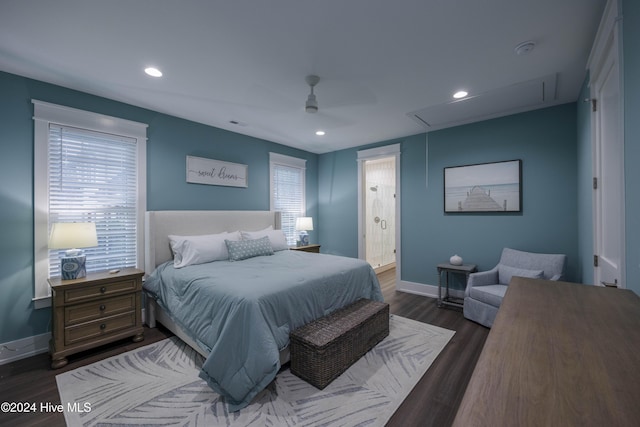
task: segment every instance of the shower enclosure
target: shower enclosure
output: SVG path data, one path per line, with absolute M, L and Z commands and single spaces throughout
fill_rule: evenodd
M 396 185 L 395 157 L 386 157 L 381 159 L 367 160 L 364 164 L 364 185 L 365 237 L 365 248 L 366 260 L 375 268 L 391 266 L 395 263 L 395 210 L 396 197 L 395 193 Z

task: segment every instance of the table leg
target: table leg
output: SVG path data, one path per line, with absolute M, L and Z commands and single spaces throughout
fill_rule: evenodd
M 449 271 L 446 271 L 446 291 L 445 298 L 448 302 L 450 296 L 449 293 Z
M 442 272 L 439 268 L 438 270 L 438 297 L 437 306 L 439 307 L 443 307 L 442 298 Z

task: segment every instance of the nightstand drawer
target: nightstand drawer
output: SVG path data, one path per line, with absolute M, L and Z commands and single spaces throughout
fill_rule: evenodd
M 135 310 L 136 306 L 136 294 L 132 293 L 124 296 L 104 299 L 99 301 L 69 306 L 65 307 L 65 318 L 64 322 L 65 326 L 70 326 L 75 324 L 89 321 Z
M 69 346 L 86 340 L 90 340 L 105 336 L 129 328 L 136 327 L 136 316 L 135 311 L 118 315 L 75 326 L 66 327 L 64 332 L 65 336 L 65 345 Z
M 63 300 L 65 304 L 80 302 L 97 298 L 101 298 L 107 296 L 136 291 L 139 281 L 134 279 L 125 280 L 102 284 L 77 287 L 73 289 L 64 290 L 64 296 Z

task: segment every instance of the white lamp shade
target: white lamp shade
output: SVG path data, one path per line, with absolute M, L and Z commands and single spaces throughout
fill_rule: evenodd
M 51 249 L 59 249 L 82 248 L 98 246 L 97 235 L 95 223 L 84 222 L 86 223 L 73 222 L 75 223 L 53 223 L 48 247 Z
M 306 231 L 313 230 L 313 222 L 312 217 L 298 217 L 296 220 L 296 230 L 301 231 Z

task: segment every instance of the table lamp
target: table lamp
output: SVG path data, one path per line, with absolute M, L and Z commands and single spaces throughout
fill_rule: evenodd
M 312 217 L 298 217 L 296 220 L 296 230 L 300 232 L 299 237 L 300 246 L 305 246 L 309 245 L 309 237 L 307 231 L 313 230 L 313 222 Z
M 60 257 L 61 261 L 61 280 L 79 279 L 86 276 L 86 257 L 81 248 L 93 247 L 98 245 L 95 223 L 83 222 L 84 223 L 76 222 L 72 223 L 53 223 L 48 246 L 51 249 L 65 249 L 64 255 Z

